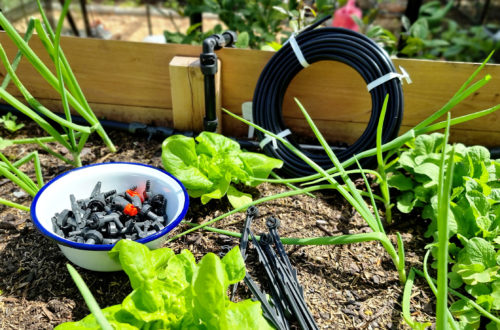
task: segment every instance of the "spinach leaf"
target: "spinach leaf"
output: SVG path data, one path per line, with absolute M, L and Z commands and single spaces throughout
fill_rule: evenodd
M 491 159 L 488 150 L 481 146 L 467 147 L 458 143 L 455 147 L 451 200 L 450 206 L 451 212 L 448 218 L 450 239 L 454 239 L 449 248 L 449 260 L 453 265 L 449 274 L 449 287 L 457 289 L 462 287 L 475 298 L 475 302 L 494 315 L 499 315 L 500 309 L 500 163 Z M 419 135 L 413 142 L 407 144 L 408 149 L 400 151 L 399 157 L 390 169 L 388 184 L 401 192 L 397 197 L 397 208 L 404 214 L 421 208 L 422 219 L 431 219 L 424 237 L 433 237 L 434 245 L 437 240 L 437 191 L 439 151 L 443 149 L 443 134 Z M 462 328 L 475 329 L 484 325 L 478 312 L 464 300 L 458 300 L 449 307 L 452 314 L 459 319 Z M 492 323 L 485 325 L 487 329 L 494 329 L 496 325 Z M 448 153 L 452 146 L 446 145 L 444 150 Z M 434 247 L 431 251 L 434 257 Z

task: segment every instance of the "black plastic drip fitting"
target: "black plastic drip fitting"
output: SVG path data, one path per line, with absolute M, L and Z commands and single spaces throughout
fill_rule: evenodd
M 203 122 L 205 132 L 206 131 L 215 132 L 218 124 L 218 120 L 216 116 L 215 80 L 215 75 L 218 71 L 217 58 L 215 51 L 224 47 L 233 47 L 237 39 L 237 34 L 232 31 L 227 31 L 222 34 L 214 34 L 204 40 L 202 46 L 202 52 L 200 55 L 200 67 L 204 77 L 205 109 L 205 116 Z

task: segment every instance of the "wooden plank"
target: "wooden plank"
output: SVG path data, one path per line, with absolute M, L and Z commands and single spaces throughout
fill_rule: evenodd
M 161 122 L 172 108 L 171 82 L 168 64 L 174 56 L 199 56 L 201 48 L 196 46 L 163 44 L 154 44 L 62 37 L 62 46 L 90 103 L 97 107 L 96 111 L 110 119 L 121 120 L 141 119 Z M 317 122 L 326 121 L 318 124 L 327 130 L 326 135 L 351 141 L 359 136 L 359 129 L 353 128 L 350 134 L 348 127 L 364 127 L 370 115 L 371 101 L 365 87 L 365 83 L 356 72 L 342 64 L 334 62 L 318 62 L 300 72 L 288 88 L 283 113 L 285 120 L 301 129 L 301 116 L 291 97 L 298 97 Z M 441 107 L 453 94 L 479 64 L 401 59 L 394 59 L 394 64 L 404 66 L 414 81 L 412 85 L 404 85 L 405 107 L 403 122 L 404 127 L 411 127 Z M 221 76 L 222 106 L 236 113 L 241 113 L 241 104 L 252 99 L 255 86 L 262 70 L 274 53 L 254 50 L 222 49 L 217 54 L 223 65 Z M 500 65 L 487 65 L 482 75 L 491 73 L 492 79 L 488 84 L 453 110 L 452 115 L 456 116 L 490 107 L 500 102 Z M 500 134 L 500 113 L 459 125 L 452 130 L 463 132 L 472 132 L 467 139 L 473 143 L 495 144 L 497 140 L 476 132 L 490 132 L 492 137 Z M 34 96 L 43 99 L 54 99 L 58 97 L 28 64 L 20 63 L 19 74 Z M 246 131 L 231 119 L 224 123 L 226 134 L 233 135 Z M 4 33 L 0 32 L 0 41 L 12 59 L 16 51 Z M 31 43 L 38 53 L 43 49 L 41 45 L 35 38 Z M 343 124 L 342 129 L 325 124 L 331 121 L 337 121 Z M 121 106 L 132 107 L 133 111 L 124 110 L 126 116 L 117 111 Z M 43 54 L 42 59 L 48 63 L 48 57 Z M 228 116 L 223 116 L 224 122 Z
M 202 48 L 186 45 L 175 45 L 143 43 L 67 37 L 63 37 L 61 43 L 62 47 L 75 74 L 89 102 L 131 106 L 141 106 L 157 108 L 172 108 L 168 64 L 175 55 L 193 56 L 199 56 Z M 53 90 L 24 59 L 18 69 L 18 74 L 24 83 L 36 97 L 55 99 L 57 95 Z M 49 67 L 53 69 L 48 56 L 36 36 L 29 42 L 33 49 Z M 13 59 L 16 51 L 5 33 L 0 32 L 0 42 L 7 52 L 10 59 Z M 0 69 L 0 75 L 6 74 L 3 65 Z
M 176 82 L 171 84 L 173 123 L 174 127 L 180 130 L 186 130 L 200 132 L 203 130 L 203 120 L 205 116 L 205 101 L 204 78 L 200 68 L 200 61 L 198 57 L 175 56 L 169 64 L 171 81 Z M 217 118 L 221 118 L 221 105 L 220 77 L 221 65 L 220 60 L 218 60 L 218 71 L 214 78 L 215 80 L 215 92 L 216 112 Z M 217 129 L 220 133 L 222 129 L 222 121 L 220 120 Z
M 299 73 L 291 83 L 285 96 L 283 114 L 284 118 L 300 118 L 300 113 L 292 98 L 297 96 L 315 120 L 335 120 L 364 123 L 368 120 L 371 109 L 371 100 L 361 77 L 352 69 L 338 62 L 322 61 L 313 64 Z M 445 104 L 480 64 L 404 59 L 394 59 L 395 66 L 402 65 L 410 74 L 414 84 L 403 86 L 405 101 L 403 125 L 415 125 Z M 274 53 L 254 50 L 225 49 L 220 51 L 220 57 L 224 64 L 224 71 L 222 75 L 223 107 L 240 114 L 242 103 L 251 99 L 261 71 Z M 500 103 L 500 65 L 487 65 L 481 76 L 489 73 L 493 77 L 489 83 L 473 96 L 463 102 L 453 110 L 453 117 L 487 108 Z M 460 125 L 470 129 L 478 128 L 496 132 L 500 132 L 500 115 L 498 112 L 487 117 Z
M 137 122 L 155 126 L 159 126 L 172 127 L 173 123 L 172 109 L 135 106 L 131 106 L 97 103 L 90 102 L 89 105 L 99 119 L 113 120 L 126 123 Z M 39 99 L 37 100 L 49 109 L 57 113 L 63 113 L 63 109 L 60 100 L 48 99 Z M 75 111 L 73 114 L 78 115 Z
M 340 142 L 351 144 L 359 138 L 366 128 L 366 123 L 361 123 L 325 120 L 315 122 L 319 129 L 328 141 L 333 143 Z M 455 143 L 462 143 L 468 145 L 482 145 L 488 147 L 497 147 L 500 143 L 500 132 L 485 131 L 477 129 L 474 130 L 467 128 L 460 127 L 463 125 L 457 125 L 452 127 L 450 134 L 450 142 Z M 234 119 L 225 113 L 222 118 L 227 126 L 231 126 L 231 135 L 240 136 L 246 136 L 249 128 L 244 124 Z M 305 121 L 300 119 L 287 119 L 285 124 L 292 129 L 293 134 L 301 134 L 305 136 L 313 136 L 312 132 Z M 400 134 L 406 132 L 414 126 L 402 125 L 400 129 Z

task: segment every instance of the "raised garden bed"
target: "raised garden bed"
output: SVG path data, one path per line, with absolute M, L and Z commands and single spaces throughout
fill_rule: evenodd
M 286 250 L 296 268 L 306 296 L 306 301 L 320 328 L 405 328 L 400 312 L 402 290 L 394 266 L 380 244 L 373 242 L 339 246 L 287 246 Z M 3 329 L 49 329 L 62 322 L 79 319 L 89 313 L 65 266 L 67 261 L 55 244 L 40 235 L 25 212 L 0 205 L 0 255 L 1 323 Z M 359 233 L 370 231 L 366 224 L 338 194 L 328 193 L 315 199 L 307 196 L 298 196 L 263 204 L 259 208 L 261 215 L 255 232 L 264 231 L 265 218 L 270 215 L 276 215 L 283 223 L 279 234 L 284 237 L 307 237 Z M 98 139 L 92 139 L 84 152 L 83 164 L 116 161 L 140 162 L 161 167 L 161 141 L 111 130 L 110 136 L 119 148 L 117 154 L 110 154 Z M 102 307 L 120 303 L 130 291 L 129 281 L 124 273 L 105 274 L 79 270 Z M 417 214 L 409 215 L 395 214 L 395 225 L 387 231 L 400 231 L 404 238 L 408 266 L 420 266 L 423 255 L 425 225 Z M 169 244 L 177 253 L 188 247 L 198 259 L 208 252 L 225 254 L 224 246 L 239 244 L 237 239 L 210 232 L 195 232 Z M 418 281 L 412 299 L 413 314 L 418 321 L 433 320 L 433 293 Z M 206 221 L 231 209 L 229 203 L 217 201 L 202 206 L 199 199 L 193 199 L 186 220 L 197 223 Z M 71 168 L 48 155 L 40 154 L 46 181 Z M 240 231 L 245 214 L 238 213 L 217 224 L 217 228 Z M 248 190 L 255 198 L 286 190 L 285 186 L 264 184 L 255 189 Z M 263 278 L 263 269 L 256 266 L 256 255 L 251 253 L 248 264 L 249 270 L 258 280 Z M 15 136 L 20 138 L 42 134 L 36 125 L 25 122 L 27 126 Z M 2 196 L 10 195 L 19 189 L 11 183 L 3 181 L 0 187 Z M 25 145 L 9 149 L 7 155 L 14 157 L 28 153 L 31 149 Z M 246 286 L 240 286 L 236 299 L 245 299 L 251 296 Z M 15 200 L 29 206 L 31 198 L 25 196 Z M 171 234 L 176 234 L 188 228 L 185 224 Z M 2 130 L 2 136 L 9 136 L 8 131 Z M 34 170 L 26 168 L 28 174 Z
M 346 187 L 340 186 L 330 177 L 325 178 L 332 184 L 318 193 L 316 198 L 303 195 L 281 199 L 259 205 L 261 216 L 254 231 L 263 231 L 263 218 L 272 214 L 282 221 L 281 236 L 299 238 L 320 237 L 331 244 L 342 234 L 355 234 L 358 243 L 349 245 L 289 246 L 287 251 L 299 273 L 309 308 L 320 328 L 405 328 L 401 315 L 402 308 L 407 322 L 417 327 L 416 321 L 434 321 L 434 298 L 429 289 L 421 289 L 419 280 L 402 302 L 402 283 L 413 275 L 409 267 L 421 268 L 425 245 L 430 242 L 424 236 L 447 231 L 449 197 L 442 185 L 454 183 L 452 210 L 456 213 L 471 204 L 463 213 L 475 223 L 466 228 L 456 221 L 450 251 L 457 255 L 452 269 L 454 288 L 466 283 L 466 290 L 488 309 L 498 311 L 498 259 L 495 255 L 498 243 L 498 164 L 490 161 L 484 148 L 467 149 L 463 146 L 457 146 L 456 162 L 466 160 L 457 171 L 472 178 L 452 180 L 443 172 L 446 156 L 440 156 L 442 137 L 432 136 L 416 142 L 404 132 L 440 107 L 471 72 L 475 65 L 397 60 L 415 73 L 413 79 L 427 84 L 416 92 L 409 86 L 405 119 L 399 141 L 405 138 L 408 145 L 415 148 L 416 154 L 398 152 L 401 161 L 396 169 L 384 163 L 380 151 L 378 174 L 385 211 L 366 204 L 361 194 L 369 195 L 370 186 L 378 189 L 372 172 L 366 187 L 360 178 L 352 184 L 340 165 L 336 163 Z M 198 130 L 200 110 L 200 79 L 193 56 L 200 51 L 197 47 L 145 45 L 115 42 L 110 44 L 90 41 L 99 55 L 91 69 L 74 47 L 69 47 L 77 63 L 75 73 L 83 78 L 83 89 L 89 88 L 89 101 L 100 117 L 167 125 L 182 130 Z M 81 318 L 87 313 L 64 268 L 65 260 L 52 244 L 41 240 L 24 213 L 2 207 L 1 233 L 5 238 L 0 249 L 2 322 L 10 327 L 39 328 Z M 59 81 L 45 68 L 42 73 L 58 93 L 69 98 L 71 104 L 100 135 L 107 148 L 94 136 L 82 148 L 91 128 L 77 126 L 53 115 L 53 120 L 68 128 L 67 137 L 62 138 L 35 116 L 31 117 L 65 147 L 35 140 L 41 147 L 37 155 L 31 145 L 16 145 L 4 150 L 2 173 L 13 170 L 25 183 L 13 180 L 32 196 L 41 188 L 42 174 L 45 181 L 69 169 L 62 160 L 75 166 L 111 161 L 132 161 L 167 167 L 160 145 L 161 141 L 108 130 L 109 135 L 118 148 L 117 153 L 107 153 L 115 148 L 78 90 L 68 66 L 54 46 L 46 48 L 61 65 Z M 364 84 L 344 67 L 330 63 L 320 63 L 300 77 L 288 93 L 301 99 L 330 140 L 353 142 L 366 125 Z M 271 53 L 227 50 L 220 53 L 225 70 L 220 77 L 220 104 L 238 114 L 242 102 L 249 99 L 255 80 Z M 238 240 L 220 234 L 197 231 L 167 244 L 177 252 L 184 248 L 190 249 L 198 259 L 209 251 L 224 255 Z M 126 278 L 120 274 L 95 274 L 81 270 L 87 282 L 103 307 L 121 302 L 130 289 Z M 496 114 L 453 128 L 453 140 L 495 146 L 499 127 L 487 125 L 498 119 Z M 453 117 L 491 106 L 499 96 L 493 88 L 476 91 L 475 86 L 488 82 L 488 76 L 475 85 L 463 87 L 453 100 L 472 93 L 472 97 L 456 109 Z M 232 208 L 224 199 L 204 205 L 194 197 L 186 220 L 196 224 L 215 218 Z M 43 103 L 58 109 L 59 95 L 49 90 L 29 67 L 21 65 L 19 74 Z M 265 183 L 253 189 L 240 184 L 236 187 L 256 199 L 284 191 L 284 185 Z M 30 198 L 6 179 L 0 188 L 21 210 L 29 204 Z M 286 100 L 285 120 L 295 132 L 307 133 L 306 123 Z M 222 116 L 223 133 L 241 137 L 247 128 L 238 123 L 228 113 Z M 219 228 L 239 232 L 243 215 L 237 213 L 215 224 Z M 479 315 L 466 305 L 454 305 L 454 312 L 465 312 L 464 323 L 478 325 Z M 44 136 L 38 125 L 26 121 L 26 127 L 16 133 L 15 138 Z M 404 192 L 397 199 L 399 213 L 389 203 L 385 189 L 388 183 Z M 248 271 L 266 287 L 254 254 L 247 261 Z M 21 164 L 22 175 L 8 160 L 24 159 L 28 155 L 34 155 L 35 165 Z M 338 100 L 319 91 L 333 87 L 342 95 Z M 175 55 L 185 57 L 184 69 L 174 70 Z M 316 79 L 330 75 L 353 77 L 344 81 Z M 437 321 L 440 328 L 447 323 L 444 312 L 438 308 Z M 2 89 L 3 97 L 29 114 L 27 110 Z M 431 132 L 428 121 L 409 133 Z M 249 290 L 240 286 L 236 299 L 249 298 Z M 144 54 L 137 50 L 149 51 L 148 58 L 169 60 L 162 63 L 143 60 Z M 131 49 L 135 50 L 122 62 L 117 55 Z M 427 206 L 423 213 L 409 213 L 415 206 Z M 432 218 L 437 230 L 428 230 L 429 223 L 421 218 Z M 27 51 L 26 56 L 40 68 L 44 66 Z M 251 179 L 236 179 L 246 183 L 255 180 L 259 175 L 252 172 Z M 325 112 L 333 102 L 340 109 L 334 112 Z M 431 192 L 439 198 L 438 207 L 433 206 Z M 487 66 L 487 71 L 494 74 L 499 66 Z M 348 204 L 334 189 L 351 198 Z M 387 181 L 385 167 L 394 173 Z M 68 37 L 63 43 L 80 43 Z M 71 94 L 61 87 L 63 79 Z M 32 102 L 31 106 L 44 111 L 40 105 Z M 447 247 L 448 239 L 437 239 Z M 483 238 L 471 237 L 482 232 Z M 38 178 L 36 185 L 29 176 Z M 444 293 L 442 280 L 438 287 Z M 75 140 L 73 129 L 79 133 Z M 453 90 L 442 87 L 453 85 Z M 482 113 L 493 112 L 496 107 Z

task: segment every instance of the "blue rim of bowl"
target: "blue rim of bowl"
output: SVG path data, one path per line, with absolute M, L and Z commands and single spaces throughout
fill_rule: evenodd
M 189 197 L 186 189 L 182 183 L 175 177 L 171 174 L 163 170 L 153 166 L 139 163 L 129 162 L 111 162 L 105 163 L 92 164 L 70 170 L 63 173 L 57 176 L 44 185 L 36 194 L 31 204 L 30 211 L 30 215 L 33 222 L 40 232 L 44 235 L 58 242 L 59 244 L 82 250 L 105 251 L 111 250 L 115 245 L 110 245 L 96 244 L 96 245 L 74 242 L 63 238 L 47 230 L 38 220 L 35 214 L 36 205 L 40 196 L 46 188 L 56 181 L 72 172 L 81 170 L 90 167 L 123 164 L 147 167 L 161 172 L 167 175 L 179 184 L 184 194 L 185 202 L 183 209 L 179 215 L 161 230 L 154 234 L 135 241 L 144 244 L 155 240 L 165 235 L 177 226 L 186 215 L 189 204 Z

